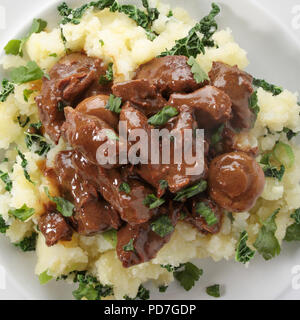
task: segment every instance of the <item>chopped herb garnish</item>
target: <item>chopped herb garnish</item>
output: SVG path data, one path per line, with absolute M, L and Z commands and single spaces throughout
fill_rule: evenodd
M 184 266 L 184 264 L 180 264 L 179 266 L 174 266 L 169 264 L 167 265 L 161 265 L 161 267 L 166 269 L 168 272 L 173 272 L 178 270 Z
M 74 279 L 74 283 L 79 283 L 79 286 L 77 290 L 73 291 L 73 295 L 76 300 L 80 300 L 84 298 L 88 300 L 101 300 L 101 298 L 113 295 L 113 289 L 111 286 L 103 285 L 94 277 L 90 275 L 89 275 L 85 272 L 77 272 Z
M 293 218 L 297 224 L 300 224 L 300 208 L 298 208 L 298 210 L 297 208 L 291 216 L 291 218 Z
M 267 166 L 263 168 L 266 177 L 270 177 L 275 178 L 279 181 L 281 181 L 284 175 L 285 171 L 285 167 L 282 165 L 281 164 L 280 169 L 278 169 L 275 167 L 269 167 Z
M 217 222 L 218 224 L 218 220 L 213 211 L 210 207 L 203 202 L 201 202 L 196 205 L 196 213 L 204 217 L 205 220 L 208 226 L 211 226 L 216 224 Z
M 53 279 L 53 276 L 48 275 L 48 270 L 45 270 L 44 272 L 39 275 L 39 281 L 41 285 L 43 285 L 49 282 L 49 281 Z
M 121 110 L 122 100 L 120 97 L 117 97 L 112 94 L 111 93 L 106 107 L 106 109 L 107 109 L 118 114 L 120 114 Z
M 251 96 L 249 100 L 249 106 L 250 108 L 256 116 L 257 116 L 260 111 L 260 108 L 258 104 L 258 100 L 257 91 L 254 91 Z
M 174 227 L 169 217 L 165 215 L 163 215 L 153 222 L 151 223 L 151 227 L 152 231 L 159 235 L 160 237 L 164 237 L 168 235 L 174 231 Z
M 12 40 L 8 42 L 4 49 L 6 53 L 7 54 L 18 55 L 23 56 L 23 49 L 24 45 L 33 33 L 39 33 L 43 31 L 47 26 L 47 22 L 41 19 L 34 19 L 31 27 L 29 31 L 25 37 L 20 40 Z
M 198 281 L 201 275 L 203 275 L 203 270 L 198 268 L 198 267 L 193 264 L 189 262 L 183 265 L 184 269 L 185 270 L 174 272 L 174 276 L 175 278 L 181 285 L 186 291 L 188 291 L 194 286 L 196 281 Z
M 295 223 L 291 225 L 287 228 L 286 233 L 284 240 L 289 242 L 292 241 L 300 241 L 300 208 L 297 208 L 291 216 L 295 221 Z
M 205 180 L 201 180 L 201 181 L 193 186 L 186 188 L 178 192 L 177 193 L 174 199 L 176 201 L 184 201 L 200 193 L 205 191 L 207 187 L 207 183 Z
M 283 91 L 282 87 L 277 86 L 272 84 L 270 84 L 264 80 L 254 78 L 253 81 L 253 85 L 257 87 L 260 87 L 266 91 L 271 92 L 274 96 L 278 95 L 283 92 Z
M 285 127 L 283 130 L 284 133 L 286 133 L 287 138 L 289 141 L 293 138 L 299 134 L 299 132 L 292 132 L 294 131 L 290 129 Z
M 212 9 L 209 14 L 206 16 L 190 30 L 187 37 L 177 40 L 175 46 L 171 49 L 161 53 L 161 57 L 165 56 L 174 55 L 183 55 L 188 57 L 192 57 L 196 58 L 197 55 L 201 53 L 204 54 L 205 52 L 205 46 L 209 47 L 213 47 L 215 44 L 212 38 L 218 27 L 215 18 L 220 12 L 220 8 L 214 2 L 212 5 Z
M 47 143 L 45 138 L 39 134 L 33 134 L 26 132 L 25 135 L 25 142 L 28 149 L 31 150 L 32 146 L 34 145 L 36 146 L 36 150 L 34 152 L 40 156 L 47 154 L 50 149 L 50 145 Z
M 23 222 L 27 221 L 30 217 L 34 215 L 35 211 L 35 209 L 31 208 L 29 208 L 25 203 L 21 208 L 17 209 L 8 210 L 10 211 L 8 213 Z
M 20 84 L 26 83 L 28 82 L 38 80 L 43 78 L 44 74 L 43 70 L 33 61 L 29 61 L 26 66 L 23 66 L 12 69 L 11 74 L 10 73 L 11 77 L 13 83 Z
M 27 102 L 28 102 L 31 95 L 34 91 L 35 90 L 28 89 L 24 89 L 23 93 L 24 101 Z
M 103 47 L 105 43 L 104 42 L 101 38 L 99 41 L 102 47 Z
M 187 63 L 190 67 L 191 65 L 191 70 L 194 76 L 195 81 L 199 84 L 204 82 L 207 80 L 209 80 L 208 74 L 202 69 L 194 57 L 191 56 L 188 61 Z
M 215 284 L 215 285 L 210 286 L 206 288 L 206 293 L 210 296 L 217 298 L 219 298 L 221 296 L 220 293 L 220 286 L 219 284 Z
M 237 245 L 235 259 L 238 262 L 245 264 L 251 260 L 254 256 L 255 255 L 255 251 L 250 249 L 247 245 L 248 235 L 247 231 L 242 231 L 244 232 L 241 232 L 239 240 Z
M 9 227 L 6 223 L 1 214 L 0 216 L 0 233 L 5 234 L 7 230 Z
M 107 131 L 106 129 L 106 135 L 109 140 L 115 140 L 119 141 L 119 138 L 117 134 L 112 130 L 108 129 Z
M 294 164 L 295 160 L 295 156 L 293 150 L 290 145 L 284 143 L 280 141 L 278 141 L 275 146 L 273 150 L 273 154 L 275 159 L 285 167 L 287 168 L 291 168 Z
M 109 63 L 108 66 L 108 68 L 105 75 L 101 75 L 99 82 L 100 84 L 104 85 L 109 83 L 113 81 L 114 77 L 113 67 L 113 63 Z
M 60 197 L 52 197 L 49 192 L 49 190 L 46 186 L 44 189 L 44 190 L 49 199 L 56 204 L 56 207 L 59 212 L 65 217 L 71 217 L 73 214 L 74 206 L 72 203 L 65 199 Z
M 123 246 L 123 250 L 126 252 L 134 252 L 135 250 L 133 242 L 133 239 L 130 239 L 129 243 Z
M 173 16 L 173 14 L 172 10 L 170 10 L 167 15 L 168 19 L 169 18 Z
M 126 194 L 130 194 L 131 190 L 130 185 L 127 183 L 123 182 L 123 184 L 122 182 L 119 188 L 120 193 L 121 192 L 125 192 Z
M 128 296 L 127 295 L 125 296 L 124 297 L 125 300 L 149 300 L 150 298 L 150 291 L 146 289 L 143 285 L 140 285 L 139 289 L 138 290 L 137 296 L 135 298 L 131 298 Z
M 269 260 L 279 254 L 281 250 L 279 242 L 275 235 L 276 229 L 277 231 L 277 226 L 275 220 L 276 217 L 280 210 L 281 209 L 276 209 L 273 214 L 264 221 L 256 240 L 254 244 L 253 244 L 259 253 L 263 256 L 265 260 Z
M 56 58 L 57 56 L 57 54 L 55 53 L 49 54 L 50 57 L 52 57 Z
M 3 182 L 5 185 L 5 190 L 9 192 L 12 190 L 12 186 L 13 184 L 11 179 L 10 178 L 8 173 L 4 173 L 4 172 L 0 170 L 0 178 Z
M 168 182 L 165 180 L 160 180 L 159 183 L 159 188 L 162 190 L 164 190 L 168 188 Z
M 5 102 L 8 96 L 12 93 L 14 93 L 15 86 L 14 85 L 14 84 L 6 79 L 3 79 L 2 82 L 2 89 L 0 93 L 0 102 Z
M 161 285 L 163 286 L 159 286 L 159 292 L 161 293 L 165 293 L 167 291 L 168 287 L 169 286 L 165 286 Z
M 113 229 L 108 231 L 107 231 L 103 233 L 102 234 L 103 238 L 108 242 L 115 248 L 116 248 L 117 242 L 117 231 Z
M 33 232 L 31 236 L 27 237 L 24 238 L 21 242 L 13 244 L 15 245 L 15 246 L 20 248 L 23 252 L 28 252 L 37 250 L 36 249 L 36 245 L 38 234 L 35 232 Z
M 23 128 L 29 123 L 30 119 L 28 116 L 25 116 L 25 120 L 24 117 L 18 116 L 17 119 L 19 124 L 21 128 Z
M 148 122 L 150 125 L 157 126 L 157 127 L 160 126 L 164 125 L 172 118 L 178 115 L 179 114 L 177 109 L 175 107 L 169 106 L 165 106 L 163 109 L 156 114 L 150 118 L 149 118 Z
M 149 194 L 144 200 L 144 205 L 151 209 L 154 209 L 160 206 L 165 203 L 165 200 L 161 198 L 157 198 L 154 194 Z
M 225 125 L 224 124 L 220 126 L 212 136 L 211 139 L 211 145 L 213 145 L 213 146 L 219 143 L 222 139 L 222 137 Z
M 25 155 L 17 148 L 18 155 L 21 159 L 22 160 L 21 162 L 21 166 L 23 169 L 24 175 L 25 177 L 30 183 L 35 184 L 31 179 L 29 174 L 27 170 L 28 161 L 27 160 L 25 157 Z

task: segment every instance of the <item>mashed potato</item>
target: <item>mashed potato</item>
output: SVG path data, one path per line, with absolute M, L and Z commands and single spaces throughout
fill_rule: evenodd
M 252 212 L 233 213 L 234 220 L 225 217 L 220 234 L 205 236 L 189 225 L 183 223 L 179 223 L 170 241 L 151 262 L 125 269 L 122 266 L 112 245 L 101 236 L 87 237 L 74 236 L 72 242 L 60 243 L 50 248 L 45 245 L 44 237 L 40 233 L 37 244 L 37 256 L 36 275 L 40 274 L 47 270 L 48 274 L 56 277 L 77 270 L 88 270 L 94 274 L 102 284 L 113 285 L 115 298 L 122 299 L 125 295 L 134 298 L 141 283 L 152 280 L 158 285 L 168 285 L 173 279 L 173 275 L 159 265 L 170 264 L 176 266 L 195 258 L 211 258 L 216 261 L 233 258 L 240 231 L 247 230 L 249 235 L 249 245 L 253 244 L 259 231 L 262 219 L 266 218 L 278 207 L 282 208 L 276 219 L 277 227 L 276 236 L 280 242 L 284 239 L 286 229 L 292 222 L 290 215 L 294 210 L 300 207 L 300 163 L 295 161 L 294 165 L 287 170 L 281 182 L 271 178 L 267 178 L 264 192 Z M 153 42 L 149 40 L 144 29 L 137 26 L 135 22 L 122 13 L 113 13 L 108 10 L 98 11 L 87 10 L 79 25 L 69 24 L 62 26 L 66 41 L 66 48 L 75 51 L 85 50 L 88 55 L 101 58 L 106 62 L 114 61 L 114 72 L 118 81 L 132 79 L 136 68 L 174 45 L 176 39 L 186 36 L 194 22 L 184 10 L 179 8 L 173 9 L 173 17 L 168 17 L 170 6 L 156 2 L 161 15 L 154 23 L 153 30 L 160 34 Z M 40 157 L 26 149 L 24 142 L 24 130 L 18 125 L 17 115 L 26 115 L 38 120 L 37 108 L 34 100 L 35 92 L 26 103 L 22 95 L 24 89 L 30 84 L 17 86 L 14 94 L 9 96 L 5 102 L 0 104 L 0 145 L 9 161 L 0 165 L 2 171 L 9 172 L 13 168 L 11 175 L 13 185 L 10 193 L 5 190 L 2 182 L 0 182 L 0 211 L 3 217 L 10 226 L 7 233 L 12 242 L 18 242 L 32 230 L 38 216 L 43 210 L 43 187 L 48 184 L 37 166 Z M 300 121 L 299 117 L 300 107 L 297 103 L 298 95 L 285 90 L 276 97 L 260 88 L 258 94 L 258 102 L 260 109 L 255 127 L 242 139 L 253 146 L 257 146 L 264 152 L 272 150 L 278 138 L 292 146 L 296 159 L 300 158 L 300 149 L 286 138 L 284 134 L 277 133 L 287 127 L 296 132 L 300 131 Z M 48 70 L 65 54 L 65 46 L 61 39 L 59 28 L 31 35 L 27 42 L 25 50 L 30 60 L 36 61 L 41 68 Z M 234 40 L 231 30 L 227 29 L 215 33 L 214 38 L 218 48 L 208 48 L 205 55 L 200 54 L 197 59 L 202 68 L 209 72 L 213 61 L 221 61 L 230 65 L 237 65 L 243 70 L 248 64 L 247 54 Z M 24 204 L 35 209 L 36 215 L 25 223 L 13 219 L 7 212 L 12 208 L 19 208 Z M 7 69 L 26 64 L 26 59 L 13 56 L 5 56 L 2 62 L 3 69 Z M 15 150 L 16 143 L 24 154 L 28 162 L 28 172 L 35 184 L 25 179 L 22 166 Z M 47 165 L 51 167 L 55 155 L 67 147 L 62 138 L 60 143 L 49 151 Z

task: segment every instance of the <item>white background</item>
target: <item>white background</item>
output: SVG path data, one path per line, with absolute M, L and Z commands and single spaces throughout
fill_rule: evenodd
M 0 51 L 1 51 L 11 36 L 19 31 L 24 23 L 27 19 L 28 16 L 34 16 L 45 6 L 52 3 L 54 0 L 0 0 Z M 299 5 L 300 7 L 300 0 L 259 0 L 260 4 L 266 8 L 270 14 L 274 15 L 286 28 L 289 28 L 290 32 L 300 40 L 300 27 L 298 30 L 293 28 L 292 23 L 293 17 L 292 10 L 294 6 Z M 0 299 L 20 299 L 24 297 L 18 290 L 14 290 L 15 284 L 11 282 L 13 280 L 7 280 L 6 286 L 10 290 L 0 290 Z M 281 298 L 299 299 L 300 294 L 300 290 L 296 291 L 287 291 Z M 184 1 L 201 1 L 199 0 L 183 0 L 183 7 L 184 5 Z M 172 0 L 164 0 L 167 2 L 172 3 Z M 296 84 L 299 90 L 299 83 Z M 5 22 L 3 15 L 5 12 Z M 239 2 L 244 0 L 235 0 Z M 3 29 L 4 25 L 6 29 Z

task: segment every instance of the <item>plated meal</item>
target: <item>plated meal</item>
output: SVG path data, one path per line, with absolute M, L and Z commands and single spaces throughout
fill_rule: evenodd
M 3 80 L 0 95 L 0 144 L 1 152 L 0 175 L 0 229 L 20 251 L 36 251 L 37 261 L 35 272 L 41 285 L 55 280 L 79 284 L 73 295 L 77 300 L 126 299 L 150 299 L 150 291 L 143 285 L 150 280 L 161 294 L 166 292 L 170 283 L 175 280 L 186 290 L 192 289 L 206 272 L 190 261 L 196 259 L 210 258 L 215 261 L 233 259 L 247 267 L 256 254 L 268 261 L 280 254 L 282 241 L 300 241 L 300 165 L 296 160 L 300 154 L 295 138 L 300 131 L 300 106 L 297 93 L 293 93 L 245 71 L 248 64 L 247 53 L 235 42 L 230 29 L 218 30 L 218 17 L 223 11 L 215 2 L 199 22 L 194 21 L 185 10 L 157 1 L 142 0 L 141 7 L 112 0 L 98 0 L 73 9 L 65 2 L 58 6 L 59 24 L 52 30 L 44 19 L 35 19 L 23 38 L 11 40 L 6 44 L 1 64 L 8 76 Z M 220 284 L 213 283 L 205 289 L 209 296 L 220 297 Z

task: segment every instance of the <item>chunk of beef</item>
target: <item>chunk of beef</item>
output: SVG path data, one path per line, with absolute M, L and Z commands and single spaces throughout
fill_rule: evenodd
M 123 265 L 123 267 L 127 268 L 138 264 L 146 262 L 156 257 L 158 252 L 170 239 L 173 231 L 163 237 L 158 234 L 152 230 L 151 223 L 157 219 L 157 216 L 154 220 L 138 225 L 133 226 L 128 224 L 119 230 L 117 236 L 118 240 L 117 245 L 117 254 Z M 165 207 L 160 207 L 160 216 L 166 215 L 170 220 L 174 228 L 177 223 L 179 208 L 174 209 L 171 205 L 169 208 Z M 133 250 L 128 250 L 126 246 L 130 243 L 132 241 Z
M 38 225 L 40 230 L 44 236 L 46 241 L 46 246 L 52 246 L 56 244 L 60 241 L 71 241 L 73 232 L 72 229 L 63 216 L 52 207 L 49 207 L 46 213 L 42 215 L 39 219 Z
M 208 82 L 197 84 L 191 71 L 191 67 L 187 64 L 188 58 L 184 56 L 167 56 L 163 57 L 155 58 L 147 63 L 140 66 L 137 70 L 135 79 L 145 79 L 149 80 L 151 84 L 155 85 L 158 90 L 163 96 L 168 98 L 170 94 L 175 93 L 175 92 L 180 93 L 191 92 L 201 87 Z
M 194 110 L 195 114 L 198 124 L 199 128 L 208 129 L 212 129 L 217 127 L 229 120 L 232 116 L 231 111 L 231 102 L 229 97 L 227 94 L 215 87 L 209 85 L 192 93 L 188 94 L 179 94 L 175 93 L 170 96 L 169 104 L 179 108 L 183 106 L 187 106 L 192 110 Z
M 108 104 L 109 96 L 105 95 L 97 95 L 88 98 L 84 100 L 77 106 L 75 110 L 81 113 L 88 115 L 95 116 L 104 121 L 112 128 L 116 131 L 118 130 L 118 124 L 119 120 L 117 114 L 113 112 L 106 108 L 107 104 Z
M 137 108 L 144 113 L 147 117 L 155 114 L 160 111 L 163 107 L 167 105 L 167 101 L 163 98 L 154 85 L 149 82 L 149 80 L 143 79 L 137 79 L 139 80 L 134 80 L 115 84 L 112 88 L 113 94 L 116 96 L 121 97 L 123 102 L 128 101 L 132 102 L 135 106 Z
M 231 123 L 232 127 L 236 129 L 250 129 L 253 125 L 255 118 L 254 113 L 250 110 L 249 105 L 249 100 L 253 92 L 252 82 L 253 80 L 252 76 L 245 72 L 241 70 L 236 66 L 232 67 L 228 65 L 221 62 L 214 62 L 211 71 L 209 72 L 209 76 L 213 85 L 226 93 L 230 98 L 232 102 L 232 106 L 233 116 Z
M 64 119 L 63 107 L 67 105 L 71 106 L 75 106 L 78 101 L 84 93 L 91 85 L 94 81 L 99 79 L 99 74 L 105 74 L 105 69 L 101 60 L 89 57 L 82 53 L 73 53 L 62 58 L 50 71 L 49 75 L 50 79 L 44 77 L 41 94 L 36 99 L 39 111 L 39 115 L 47 133 L 54 142 L 58 142 L 61 133 L 60 129 L 63 123 Z
M 233 152 L 231 153 L 223 154 L 217 157 L 211 162 L 209 170 L 209 180 L 208 178 L 209 192 L 210 196 L 220 207 L 230 211 L 239 212 L 247 211 L 252 208 L 256 201 L 263 191 L 265 183 L 265 177 L 262 169 L 254 158 L 242 152 Z

